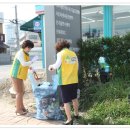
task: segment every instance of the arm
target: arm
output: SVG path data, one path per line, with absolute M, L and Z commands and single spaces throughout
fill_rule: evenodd
M 49 66 L 49 70 L 51 71 L 52 69 L 52 71 L 59 68 L 61 65 L 61 61 L 62 63 L 61 58 L 61 56 L 58 52 L 57 54 L 57 59 L 55 63 L 54 64 Z
M 17 55 L 17 59 L 19 60 L 23 67 L 24 66 L 30 66 L 32 63 L 32 61 L 28 61 L 27 63 L 24 59 L 24 55 L 22 51 L 20 51 Z
M 55 64 L 52 65 L 54 69 L 58 69 L 61 65 L 61 56 L 58 52 L 57 57 L 57 59 L 55 63 Z

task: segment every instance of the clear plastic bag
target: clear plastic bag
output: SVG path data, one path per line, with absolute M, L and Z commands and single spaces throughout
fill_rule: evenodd
M 52 78 L 53 82 L 51 83 L 47 82 L 43 82 L 40 86 L 37 85 L 37 81 L 35 79 L 33 75 L 33 73 L 29 73 L 29 78 L 31 82 L 33 92 L 35 97 L 36 103 L 37 112 L 36 113 L 35 118 L 40 119 L 45 119 L 60 120 L 64 120 L 64 115 L 62 111 L 60 110 L 58 92 L 57 88 L 58 86 L 58 77 L 57 75 L 53 75 Z

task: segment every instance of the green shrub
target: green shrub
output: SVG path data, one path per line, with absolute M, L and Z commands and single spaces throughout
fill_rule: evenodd
M 122 124 L 122 125 L 126 124 L 130 124 L 130 120 L 129 118 L 130 113 L 128 101 L 128 94 L 130 94 L 130 40 L 130 33 L 129 33 L 124 36 L 120 37 L 121 36 L 115 36 L 111 38 L 104 38 L 90 39 L 86 41 L 79 40 L 78 45 L 80 49 L 78 53 L 78 55 L 80 62 L 80 63 L 79 86 L 81 91 L 80 103 L 79 107 L 81 111 L 85 112 L 84 116 L 80 119 L 80 123 L 83 124 L 101 124 L 99 125 L 106 124 L 104 125 L 111 124 Z M 93 74 L 98 67 L 98 58 L 103 55 L 103 53 L 106 58 L 109 65 L 112 73 L 112 77 L 110 81 L 104 84 L 101 84 L 100 81 L 92 82 L 92 81 L 96 79 L 88 77 L 90 72 L 93 76 Z
M 129 33 L 122 37 L 118 36 L 115 36 L 111 38 L 103 38 L 89 39 L 86 41 L 79 40 L 78 43 L 77 43 L 80 49 L 78 53 L 78 56 L 80 60 L 80 62 L 82 66 L 81 68 L 84 69 L 86 75 L 87 74 L 91 71 L 91 73 L 94 69 L 98 68 L 98 61 L 99 57 L 103 55 L 106 57 L 107 61 L 109 64 L 114 78 L 117 77 L 125 78 L 129 78 L 130 76 L 130 39 L 130 33 Z

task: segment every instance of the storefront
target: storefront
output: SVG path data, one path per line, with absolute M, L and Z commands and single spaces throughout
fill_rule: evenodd
M 85 41 L 87 38 L 94 37 L 101 37 L 106 36 L 106 33 L 110 35 L 109 36 L 119 35 L 123 35 L 130 31 L 130 6 L 124 5 L 105 6 L 101 5 L 102 6 L 82 6 L 82 37 Z

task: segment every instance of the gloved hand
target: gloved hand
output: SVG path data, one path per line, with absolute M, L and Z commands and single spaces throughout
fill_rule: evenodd
M 34 56 L 31 61 L 34 62 L 38 60 L 39 59 L 38 56 Z
M 50 71 L 54 71 L 54 69 L 52 65 L 49 65 L 48 70 Z
M 33 67 L 28 68 L 33 72 L 36 72 L 36 69 Z

